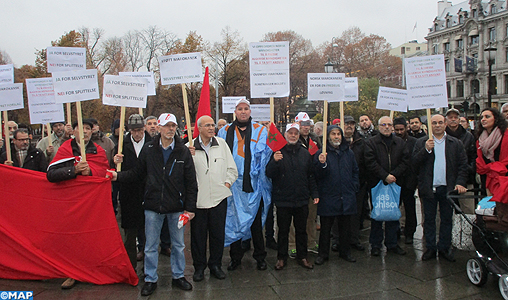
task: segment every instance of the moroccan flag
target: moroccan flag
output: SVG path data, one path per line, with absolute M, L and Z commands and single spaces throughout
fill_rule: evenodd
M 270 128 L 268 134 L 267 144 L 272 150 L 274 152 L 278 151 L 284 147 L 287 143 L 283 136 L 282 135 L 278 130 L 274 124 L 275 123 L 270 123 Z
M 206 67 L 205 72 L 200 98 L 199 103 L 198 110 L 195 121 L 195 125 L 193 133 L 193 139 L 198 137 L 199 134 L 197 121 L 201 116 L 206 115 L 210 116 L 211 118 L 210 99 L 209 73 L 208 67 Z
M 54 183 L 47 182 L 45 173 L 2 165 L 0 167 L 0 189 L 1 193 L 0 204 L 0 279 L 37 280 L 57 278 L 72 278 L 80 281 L 98 284 L 125 283 L 136 286 L 138 279 L 124 247 L 111 202 L 111 183 L 108 179 L 95 176 L 79 176 L 75 179 Z
M 309 152 L 312 156 L 313 155 L 318 151 L 318 147 L 313 140 L 309 138 Z

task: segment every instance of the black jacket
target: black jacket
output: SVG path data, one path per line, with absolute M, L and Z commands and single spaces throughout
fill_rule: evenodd
M 120 183 L 119 199 L 121 207 L 121 224 L 122 228 L 142 228 L 144 224 L 143 196 L 144 194 L 145 180 L 139 181 L 128 183 Z M 124 137 L 122 154 L 124 155 L 122 166 L 122 171 L 127 171 L 134 168 L 137 164 L 138 160 L 131 138 L 131 134 L 129 133 Z M 145 136 L 144 145 L 148 144 L 151 140 L 150 135 L 145 131 Z M 115 147 L 115 153 L 118 153 L 118 147 Z
M 47 171 L 48 163 L 44 154 L 43 151 L 30 145 L 27 151 L 27 155 L 25 158 L 22 168 L 36 171 L 45 172 Z M 21 165 L 18 158 L 16 154 L 15 148 L 13 144 L 11 144 L 11 156 L 13 162 L 13 166 L 18 167 Z M 7 153 L 4 151 L 0 157 L 0 164 L 4 164 L 7 159 Z
M 465 187 L 467 181 L 468 173 L 467 156 L 461 141 L 449 135 L 446 135 L 445 145 L 446 167 L 446 174 L 447 190 L 450 191 L 454 189 L 455 185 L 459 184 Z M 418 178 L 419 197 L 425 198 L 429 198 L 433 197 L 433 188 L 434 166 L 435 154 L 433 150 L 430 154 L 425 147 L 425 143 L 428 139 L 428 137 L 421 137 L 417 142 L 413 151 L 412 158 L 412 162 L 419 169 Z
M 465 129 L 459 124 L 457 131 L 453 131 L 447 127 L 446 129 L 446 133 L 451 136 L 461 140 L 464 146 L 468 160 L 469 171 L 468 182 L 473 183 L 474 174 L 476 173 L 476 159 L 477 155 L 476 150 L 476 142 L 474 137 L 472 133 L 471 133 Z
M 365 146 L 365 162 L 369 178 L 368 183 L 369 188 L 373 188 L 381 179 L 383 182 L 390 173 L 397 178 L 396 182 L 400 187 L 401 183 L 399 182 L 406 171 L 409 160 L 409 153 L 406 148 L 404 140 L 394 135 L 392 137 L 392 142 L 388 148 L 382 139 L 382 134 L 379 134 L 367 140 Z
M 399 178 L 396 180 L 401 180 L 402 187 L 414 191 L 416 190 L 418 182 L 417 173 L 418 171 L 413 164 L 410 163 L 412 153 L 417 140 L 417 139 L 413 137 L 408 135 L 407 139 L 405 140 L 408 156 L 409 163 L 408 164 L 406 171 L 404 172 L 404 176 L 401 177 L 403 178 Z
M 321 149 L 322 147 L 321 139 L 319 139 L 317 135 L 315 133 L 311 132 L 310 132 L 308 137 L 306 138 L 308 139 L 302 138 L 304 137 L 300 135 L 299 140 L 303 146 L 307 149 L 309 149 L 309 138 L 317 145 L 318 149 Z
M 355 156 L 357 164 L 359 171 L 359 181 L 361 186 L 365 183 L 367 182 L 367 175 L 365 163 L 365 139 L 364 139 L 360 137 L 356 134 L 354 134 L 353 139 L 349 144 L 350 149 L 352 150 Z
M 308 205 L 309 197 L 318 198 L 319 196 L 315 179 L 313 163 L 309 151 L 298 141 L 296 145 L 286 145 L 280 150 L 283 156 L 283 160 L 275 161 L 272 154 L 272 156 L 266 167 L 266 176 L 272 179 L 272 200 L 277 207 L 300 207 Z
M 118 182 L 125 183 L 141 181 L 146 178 L 146 182 L 144 196 L 144 209 L 153 211 L 162 214 L 186 211 L 193 212 L 196 210 L 197 193 L 197 183 L 194 163 L 189 150 L 183 143 L 181 139 L 175 135 L 174 139 L 175 143 L 174 148 L 169 157 L 166 164 L 164 164 L 163 153 L 160 144 L 160 135 L 156 135 L 152 141 L 144 146 L 140 154 L 138 163 L 134 168 L 127 171 L 118 173 Z

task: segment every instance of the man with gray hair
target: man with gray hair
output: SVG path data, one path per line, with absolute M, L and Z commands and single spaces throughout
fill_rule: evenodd
M 502 105 L 501 110 L 502 115 L 508 120 L 508 103 L 506 103 Z
M 157 119 L 155 116 L 148 116 L 144 121 L 145 127 L 145 131 L 147 131 L 149 135 L 153 138 L 158 132 Z
M 4 164 L 12 166 L 36 171 L 45 172 L 48 166 L 48 162 L 45 157 L 41 150 L 30 145 L 30 141 L 29 137 L 28 130 L 24 128 L 21 128 L 14 131 L 13 136 L 12 144 L 11 145 L 12 161 L 7 160 L 7 155 L 5 150 L 0 157 L 0 164 Z
M 38 142 L 37 147 L 43 151 L 47 159 L 48 163 L 53 160 L 59 147 L 66 141 L 71 138 L 72 132 L 73 130 L 71 124 L 64 125 L 64 122 L 55 122 L 50 124 L 53 131 L 50 135 L 43 138 Z M 51 144 L 49 143 L 51 138 Z

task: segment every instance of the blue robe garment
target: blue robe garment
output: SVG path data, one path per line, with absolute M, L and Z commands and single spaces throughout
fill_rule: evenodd
M 238 129 L 235 130 L 234 144 L 232 153 L 238 170 L 238 178 L 231 187 L 232 196 L 228 197 L 228 203 L 225 234 L 225 248 L 235 241 L 249 239 L 251 235 L 250 229 L 260 205 L 261 197 L 264 204 L 262 218 L 263 224 L 265 223 L 269 205 L 271 202 L 271 189 L 272 187 L 271 180 L 265 176 L 265 169 L 267 164 L 271 157 L 272 151 L 266 144 L 267 138 L 267 129 L 263 126 L 257 123 L 253 122 L 250 146 L 252 159 L 250 172 L 251 182 L 254 192 L 248 193 L 242 191 L 244 174 L 244 145 Z M 228 124 L 219 131 L 218 136 L 226 140 L 227 130 L 231 124 Z M 242 147 L 238 148 L 240 140 Z

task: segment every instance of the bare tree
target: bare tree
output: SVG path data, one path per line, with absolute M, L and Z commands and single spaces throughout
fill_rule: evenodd
M 148 28 L 140 31 L 139 33 L 139 37 L 144 47 L 146 52 L 144 56 L 145 60 L 145 65 L 148 71 L 153 71 L 158 64 L 157 60 L 158 56 L 163 55 L 169 52 L 178 40 L 175 35 L 163 29 L 160 29 L 156 26 L 149 26 Z
M 123 44 L 122 39 L 117 37 L 113 37 L 106 40 L 103 45 L 103 58 L 104 56 L 103 64 L 101 70 L 101 76 L 107 73 L 116 75 L 120 72 L 124 71 L 126 64 L 126 59 L 123 50 Z
M 95 28 L 91 31 L 86 27 L 82 27 L 78 30 L 81 36 L 82 42 L 86 50 L 87 60 L 89 67 L 98 68 L 104 60 L 104 55 L 101 48 L 101 40 L 104 35 L 104 30 L 100 28 Z
M 0 65 L 9 64 L 13 63 L 9 55 L 4 50 L 0 50 Z
M 140 37 L 140 33 L 137 31 L 130 31 L 122 38 L 123 44 L 127 65 L 131 71 L 137 72 L 142 67 L 144 55 L 142 46 L 142 42 Z

